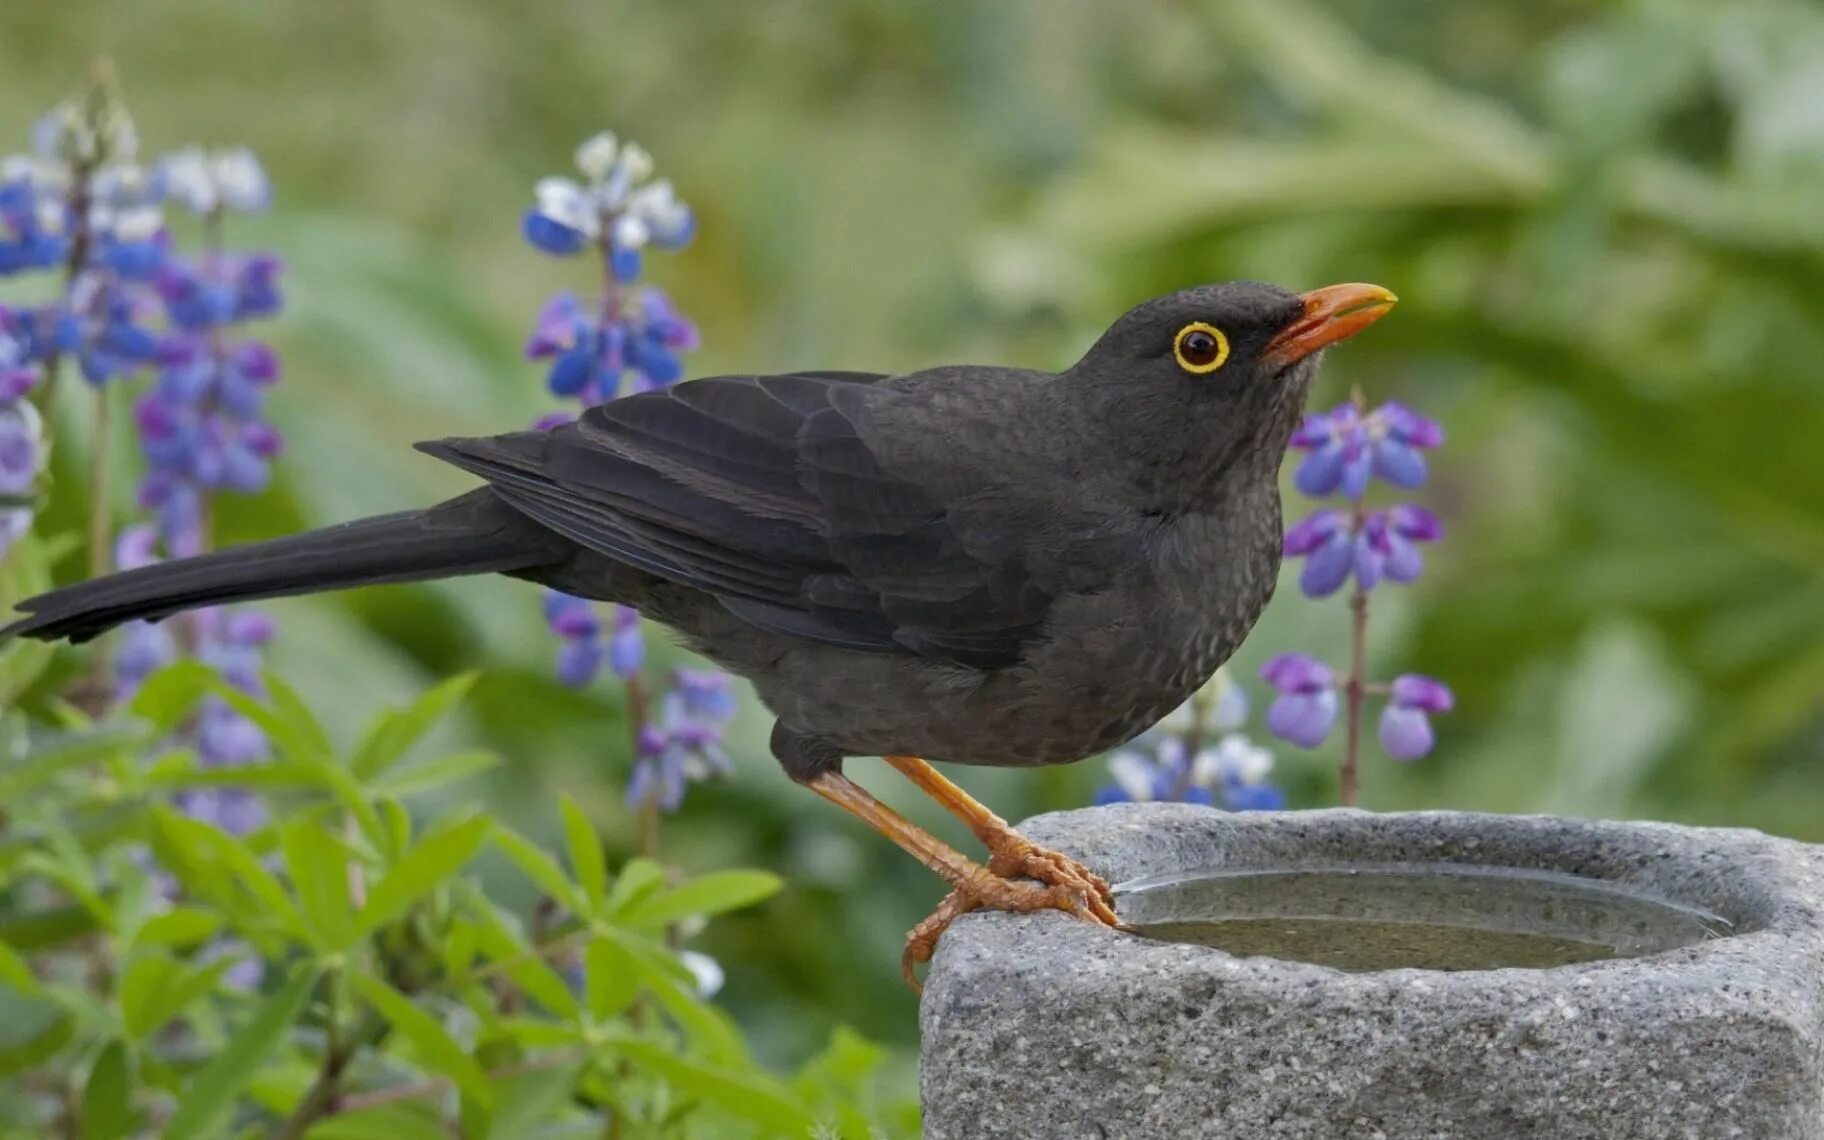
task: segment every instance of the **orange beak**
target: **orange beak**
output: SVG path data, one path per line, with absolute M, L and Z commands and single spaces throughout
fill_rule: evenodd
M 1351 283 L 1330 286 L 1302 294 L 1303 313 L 1273 338 L 1264 349 L 1263 358 L 1275 369 L 1282 369 L 1331 344 L 1352 336 L 1385 315 L 1398 300 L 1388 289 L 1372 284 Z

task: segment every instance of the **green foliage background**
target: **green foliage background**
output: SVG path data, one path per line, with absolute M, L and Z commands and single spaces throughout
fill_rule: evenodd
M 1459 3 L 1454 0 L 1254 0 L 1105 4 L 1087 0 L 620 3 L 63 0 L 0 7 L 0 136 L 22 147 L 33 116 L 79 86 L 90 55 L 112 54 L 148 148 L 242 141 L 263 155 L 281 192 L 276 213 L 236 232 L 289 257 L 292 308 L 272 330 L 288 365 L 274 411 L 292 446 L 270 494 L 223 506 L 229 542 L 419 503 L 463 488 L 463 477 L 409 450 L 412 439 L 515 428 L 549 405 L 517 345 L 543 296 L 587 272 L 530 253 L 516 235 L 533 179 L 566 167 L 574 143 L 605 124 L 643 142 L 699 213 L 700 240 L 652 269 L 706 336 L 693 373 L 799 367 L 897 369 L 958 360 L 1064 366 L 1129 302 L 1196 281 L 1256 276 L 1298 287 L 1369 279 L 1405 298 L 1396 315 L 1331 358 L 1320 401 L 1358 384 L 1441 417 L 1451 435 L 1427 498 L 1452 528 L 1420 587 L 1378 595 L 1374 651 L 1386 665 L 1444 676 L 1461 697 L 1434 757 L 1409 768 L 1378 761 L 1365 775 L 1365 804 L 1663 817 L 1824 839 L 1824 367 L 1824 14 L 1799 0 Z M 767 1058 L 801 1060 L 839 1022 L 909 1049 L 915 1003 L 894 978 L 900 935 L 940 894 L 924 871 L 781 777 L 764 751 L 765 717 L 750 709 L 737 736 L 738 777 L 694 793 L 664 833 L 666 856 L 687 868 L 770 867 L 790 879 L 785 892 L 713 926 L 703 946 L 729 969 L 724 1002 Z M 284 630 L 270 661 L 347 738 L 378 708 L 468 667 L 483 674 L 449 745 L 498 748 L 510 763 L 440 807 L 482 802 L 556 845 L 558 790 L 570 790 L 615 845 L 633 839 L 619 796 L 627 749 L 614 695 L 557 688 L 531 587 L 476 580 L 272 604 Z M 1237 661 L 1244 676 L 1278 648 L 1336 651 L 1344 615 L 1286 589 Z M 961 775 L 1007 817 L 1086 803 L 1100 769 Z M 1295 805 L 1329 802 L 1332 755 L 1281 754 Z M 75 446 L 63 447 L 53 521 L 77 522 Z M 936 828 L 947 823 L 861 763 L 862 778 Z

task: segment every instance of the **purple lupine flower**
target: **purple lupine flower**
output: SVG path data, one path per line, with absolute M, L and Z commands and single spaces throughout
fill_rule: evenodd
M 637 739 L 635 766 L 627 787 L 626 801 L 635 808 L 650 800 L 667 812 L 680 807 L 688 783 L 730 774 L 733 765 L 724 748 L 726 725 L 735 708 L 727 677 L 713 670 L 676 669 L 672 686 L 658 699 L 656 716 L 642 728 Z
M 644 639 L 639 613 L 632 606 L 618 605 L 614 607 L 613 630 L 610 640 L 608 655 L 609 666 L 614 675 L 624 681 L 638 675 L 643 665 L 644 657 Z
M 600 618 L 592 602 L 555 591 L 547 591 L 543 602 L 548 627 L 561 639 L 556 659 L 556 673 L 563 683 L 572 687 L 585 687 L 598 673 L 604 661 Z
M 1291 447 L 1308 452 L 1294 473 L 1295 486 L 1310 497 L 1325 497 L 1340 491 L 1347 500 L 1359 501 L 1365 493 L 1370 476 L 1404 488 L 1418 487 L 1426 480 L 1427 464 L 1421 452 L 1442 445 L 1443 433 L 1439 424 L 1393 401 L 1365 414 L 1351 401 L 1324 413 L 1309 415 L 1291 437 Z
M 1390 687 L 1390 698 L 1380 718 L 1379 736 L 1386 753 L 1398 760 L 1415 760 L 1429 753 L 1435 741 L 1434 731 L 1429 719 L 1431 715 L 1450 711 L 1454 704 L 1454 696 L 1448 687 L 1436 679 L 1416 674 L 1405 674 L 1395 678 Z
M 42 426 L 38 411 L 27 401 L 17 399 L 0 404 L 0 497 L 23 498 L 31 493 L 37 480 L 42 458 Z
M 1360 530 L 1356 530 L 1355 516 L 1333 508 L 1322 508 L 1288 530 L 1283 547 L 1286 556 L 1306 558 L 1300 574 L 1300 590 L 1310 597 L 1319 598 L 1333 594 L 1354 574 L 1363 591 L 1372 590 L 1383 579 L 1405 584 L 1418 578 L 1423 563 L 1416 544 L 1435 541 L 1442 536 L 1442 524 L 1431 511 L 1413 504 L 1401 504 L 1384 511 L 1364 512 L 1360 517 Z
M 1311 749 L 1322 743 L 1336 719 L 1338 703 L 1334 674 L 1327 665 L 1305 654 L 1287 653 L 1274 656 L 1261 669 L 1261 677 L 1279 693 L 1267 711 L 1266 722 L 1269 730 L 1275 737 Z

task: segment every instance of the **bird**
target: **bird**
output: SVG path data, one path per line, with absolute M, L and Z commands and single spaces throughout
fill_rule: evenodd
M 1116 319 L 1077 362 L 1057 373 L 996 366 L 943 366 L 896 374 L 819 371 L 705 377 L 600 404 L 560 427 L 421 442 L 418 449 L 480 478 L 484 485 L 441 503 L 111 574 L 28 598 L 0 636 L 85 642 L 128 620 L 152 620 L 217 603 L 488 573 L 509 575 L 580 597 L 627 605 L 675 631 L 686 646 L 750 681 L 775 719 L 769 745 L 786 774 L 877 830 L 946 880 L 951 892 L 907 936 L 901 967 L 911 985 L 952 921 L 971 910 L 1061 911 L 1104 927 L 1121 927 L 1110 886 L 1078 861 L 1033 843 L 932 765 L 1021 767 L 1072 763 L 1127 742 L 1182 703 L 1236 651 L 1275 591 L 1284 535 L 1277 473 L 1325 350 L 1387 314 L 1398 298 L 1383 287 L 1352 282 L 1298 293 L 1261 281 L 1199 284 L 1138 304 Z M 844 774 L 847 759 L 881 757 L 968 826 L 988 854 L 978 862 L 900 815 Z

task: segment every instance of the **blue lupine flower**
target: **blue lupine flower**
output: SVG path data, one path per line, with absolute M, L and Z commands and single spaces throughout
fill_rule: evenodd
M 1229 733 L 1187 760 L 1182 737 L 1153 730 L 1111 754 L 1107 765 L 1114 782 L 1099 789 L 1093 801 L 1098 805 L 1120 802 L 1181 802 L 1223 807 L 1229 810 L 1277 810 L 1286 804 L 1283 792 L 1269 782 L 1274 762 L 1271 752 L 1239 733 Z
M 1439 424 L 1393 401 L 1365 414 L 1352 402 L 1347 402 L 1326 413 L 1309 415 L 1291 438 L 1291 446 L 1309 453 L 1295 471 L 1294 482 L 1300 491 L 1312 497 L 1324 497 L 1340 491 L 1347 500 L 1358 501 L 1365 493 L 1370 476 L 1404 488 L 1418 487 L 1427 479 L 1427 464 L 1421 452 L 1442 445 L 1443 433 Z
M 0 275 L 53 268 L 62 264 L 68 255 L 69 242 L 67 208 L 60 196 L 41 191 L 32 178 L 28 163 L 13 157 L 0 170 Z
M 1405 674 L 1395 678 L 1390 687 L 1390 696 L 1379 722 L 1379 738 L 1388 755 L 1398 760 L 1414 760 L 1426 755 L 1433 746 L 1435 738 L 1429 715 L 1450 711 L 1454 705 L 1454 696 L 1448 687 L 1436 679 L 1416 674 Z
M 1326 664 L 1305 654 L 1287 653 L 1272 657 L 1261 669 L 1261 677 L 1279 693 L 1268 709 L 1266 720 L 1269 731 L 1276 737 L 1310 749 L 1322 743 L 1336 719 L 1338 703 L 1334 674 Z
M 1097 791 L 1094 803 L 1173 801 L 1224 807 L 1229 810 L 1273 810 L 1284 806 L 1284 794 L 1270 783 L 1274 756 L 1237 731 L 1249 715 L 1245 690 L 1233 680 L 1227 669 L 1219 669 L 1199 698 L 1184 703 L 1147 732 L 1111 754 L 1108 763 L 1113 782 Z M 1197 729 L 1198 701 L 1203 701 L 1203 730 L 1226 733 L 1213 744 L 1201 748 L 1195 756 L 1187 755 L 1187 739 Z

